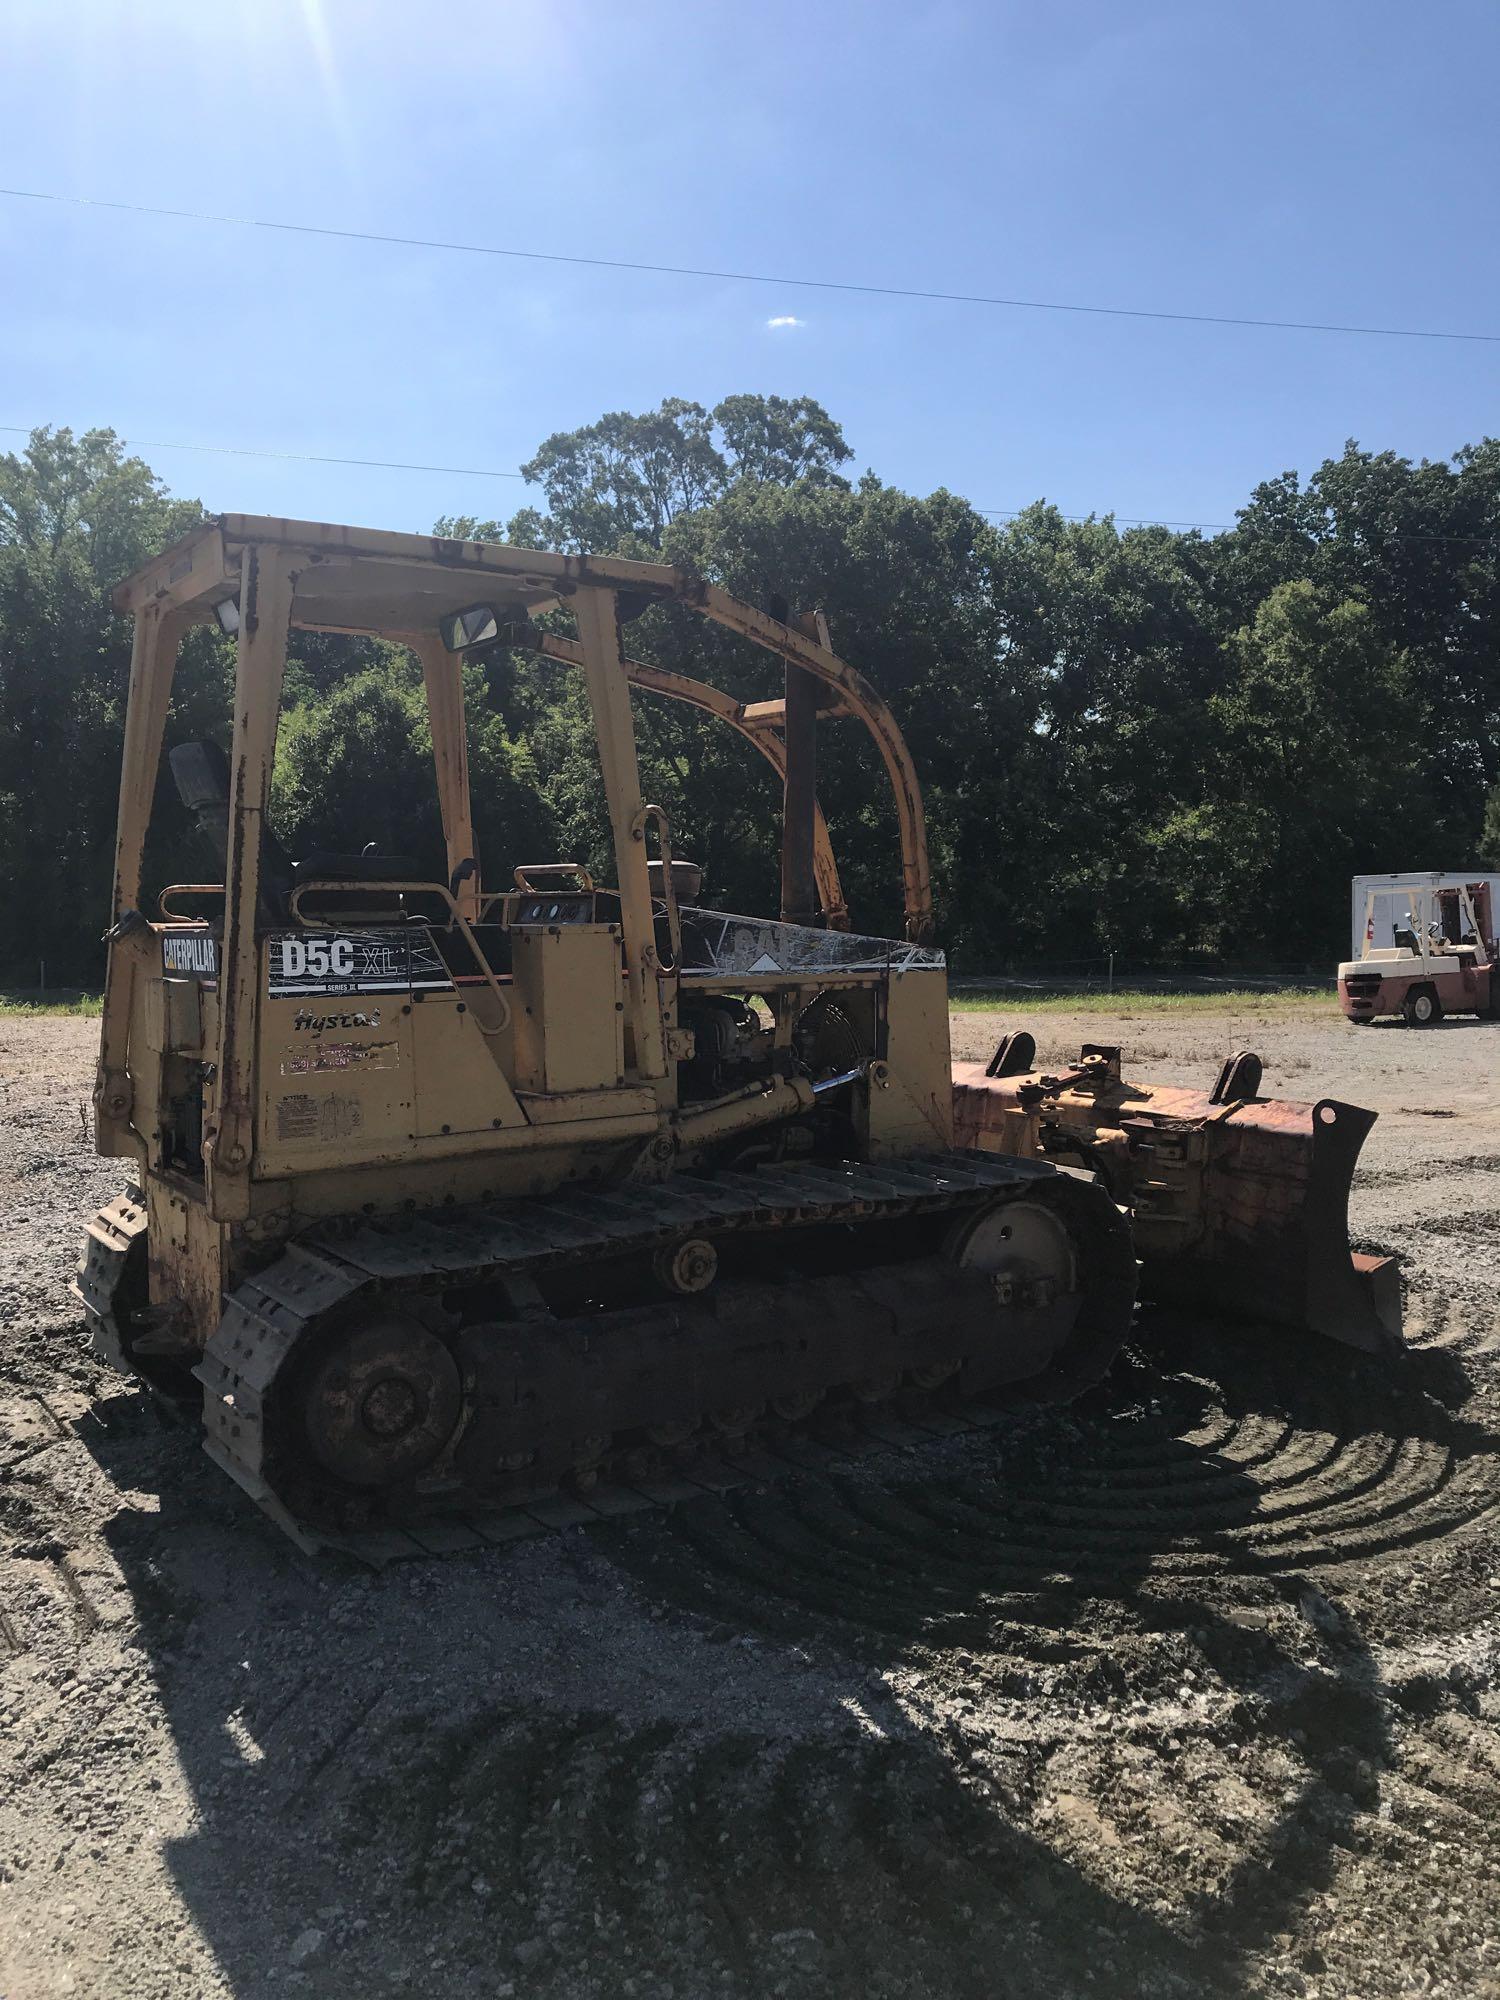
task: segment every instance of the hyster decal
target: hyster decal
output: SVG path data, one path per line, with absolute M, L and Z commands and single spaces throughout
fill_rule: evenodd
M 162 936 L 162 961 L 164 974 L 205 979 L 218 979 L 218 943 L 214 937 L 204 932 L 168 932 Z
M 311 931 L 276 935 L 270 941 L 268 992 L 273 997 L 312 995 L 335 996 L 451 987 L 452 982 L 444 962 L 424 929 L 413 932 L 376 931 L 341 934 Z
M 334 1029 L 343 1030 L 354 1028 L 379 1028 L 381 1021 L 380 1009 L 324 1014 L 316 1014 L 304 1008 L 297 1011 L 292 1025 L 296 1032 L 321 1034 Z

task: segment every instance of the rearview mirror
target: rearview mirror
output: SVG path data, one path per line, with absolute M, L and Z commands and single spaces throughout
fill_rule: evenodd
M 448 651 L 457 652 L 492 641 L 498 636 L 499 624 L 497 613 L 492 606 L 476 605 L 441 616 L 439 628 L 443 644 Z

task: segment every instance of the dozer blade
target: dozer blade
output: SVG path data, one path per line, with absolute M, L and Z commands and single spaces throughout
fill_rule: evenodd
M 1293 1327 L 1303 1327 L 1370 1352 L 1388 1352 L 1401 1347 L 1400 1275 L 1394 1259 L 1351 1253 L 1348 1238 L 1348 1200 L 1357 1157 L 1377 1114 L 1337 1100 L 1323 1099 L 1314 1104 L 1271 1100 L 1244 1104 L 1202 1128 L 1205 1156 L 1201 1189 L 1201 1231 L 1174 1247 L 1172 1230 L 1156 1243 L 1149 1215 L 1137 1223 L 1137 1242 L 1150 1245 L 1147 1279 L 1159 1295 L 1235 1317 L 1265 1318 Z
M 1351 1253 L 1348 1240 L 1348 1200 L 1357 1158 L 1377 1114 L 1331 1098 L 1312 1103 L 1260 1099 L 1260 1064 L 1252 1055 L 1231 1058 L 1212 1092 L 1124 1083 L 1115 1048 L 1086 1048 L 1077 1067 L 1057 1076 L 1035 1071 L 1029 1037 L 1013 1037 L 989 1065 L 954 1065 L 956 1142 L 980 1150 L 1038 1157 L 1094 1171 L 1132 1216 L 1144 1297 L 1193 1305 L 1225 1317 L 1261 1319 L 1316 1332 L 1368 1352 L 1389 1353 L 1401 1348 L 1400 1274 L 1394 1259 Z

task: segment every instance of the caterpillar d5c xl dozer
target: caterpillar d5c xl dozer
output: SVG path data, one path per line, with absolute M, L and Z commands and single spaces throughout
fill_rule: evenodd
M 820 617 L 769 616 L 674 568 L 229 515 L 207 524 L 119 586 L 116 607 L 135 618 L 96 1114 L 99 1151 L 133 1161 L 135 1184 L 90 1224 L 78 1284 L 99 1351 L 171 1394 L 200 1385 L 206 1449 L 271 1514 L 303 1539 L 376 1550 L 503 1539 L 515 1514 L 578 1506 L 538 1496 L 650 1489 L 705 1441 L 785 1440 L 818 1407 L 924 1396 L 942 1428 L 941 1399 L 1070 1396 L 1102 1373 L 1131 1322 L 1137 1271 L 1128 1222 L 1108 1187 L 1043 1160 L 1034 1122 L 997 1153 L 993 1129 L 956 1151 L 944 960 L 934 948 L 921 795 L 905 744 L 882 699 L 832 652 Z M 446 856 L 440 875 L 396 854 L 285 854 L 266 816 L 289 631 L 373 634 L 411 648 L 424 675 Z M 573 861 L 508 862 L 504 885 L 481 873 L 470 817 L 462 660 L 482 649 L 531 649 L 581 674 L 591 710 L 615 859 L 607 884 Z M 783 776 L 781 920 L 713 911 L 638 778 L 631 689 L 705 709 L 741 733 Z M 907 933 L 897 942 L 852 933 L 814 783 L 818 718 L 862 721 L 894 783 Z M 238 637 L 232 744 L 177 744 L 171 774 L 218 863 L 210 881 L 164 889 L 153 918 L 140 910 L 144 845 L 182 632 L 214 619 Z M 752 704 L 625 654 L 624 626 L 655 601 L 685 605 L 783 660 L 784 698 Z M 573 638 L 532 622 L 563 607 Z

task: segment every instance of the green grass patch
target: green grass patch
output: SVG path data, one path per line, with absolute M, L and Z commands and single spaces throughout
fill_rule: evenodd
M 1119 988 L 1113 993 L 1037 993 L 1020 987 L 950 993 L 950 1009 L 958 1013 L 1061 1014 L 1108 1015 L 1133 1014 L 1204 1015 L 1230 1010 L 1331 1015 L 1339 1011 L 1335 993 L 1295 988 L 1232 989 L 1210 992 L 1174 993 Z M 103 1003 L 100 995 L 80 992 L 40 998 L 22 993 L 0 994 L 0 1018 L 99 1015 Z
M 100 1014 L 102 1007 L 102 996 L 97 994 L 65 993 L 40 997 L 33 995 L 0 993 L 0 1018 L 27 1018 L 51 1016 L 88 1016 Z
M 967 991 L 950 995 L 950 1009 L 955 1012 L 1004 1012 L 1017 1015 L 1068 1013 L 1101 1015 L 1140 1014 L 1189 1015 L 1251 1010 L 1292 1014 L 1333 1015 L 1339 1011 L 1336 993 L 1294 988 L 1221 990 L 1212 992 L 1175 993 L 1117 988 L 1114 993 L 1038 993 L 1019 988 L 999 988 L 988 991 Z

